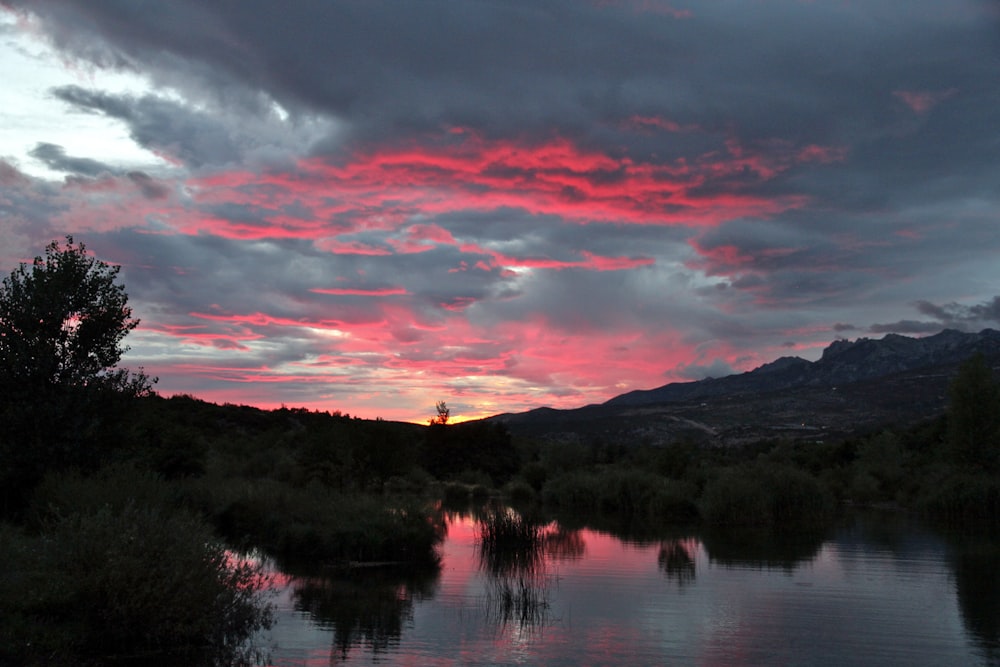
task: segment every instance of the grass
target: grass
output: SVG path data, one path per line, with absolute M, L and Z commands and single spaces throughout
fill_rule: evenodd
M 544 542 L 544 531 L 540 525 L 510 509 L 489 509 L 478 521 L 478 552 L 481 565 L 488 572 L 495 575 L 522 574 L 532 574 L 540 568 L 542 561 L 542 549 Z
M 491 579 L 485 598 L 485 606 L 487 617 L 491 619 L 501 628 L 512 622 L 517 624 L 520 630 L 533 630 L 544 625 L 549 607 L 547 588 L 535 578 L 522 575 L 510 577 L 496 577 Z

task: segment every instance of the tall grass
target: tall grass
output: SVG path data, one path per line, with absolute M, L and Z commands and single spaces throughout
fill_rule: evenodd
M 543 578 L 518 575 L 491 578 L 484 599 L 484 604 L 487 617 L 500 628 L 514 622 L 521 632 L 531 632 L 540 628 L 545 624 L 549 607 L 548 591 Z
M 478 522 L 480 564 L 490 578 L 485 599 L 486 615 L 501 627 L 514 621 L 523 632 L 534 629 L 543 624 L 548 606 L 543 550 L 547 535 L 546 530 L 537 522 L 508 508 L 489 508 Z
M 529 575 L 534 573 L 541 567 L 543 555 L 542 551 L 544 532 L 539 524 L 507 508 L 488 509 L 478 522 L 478 552 L 481 565 L 487 572 L 496 575 L 507 575 L 512 574 Z

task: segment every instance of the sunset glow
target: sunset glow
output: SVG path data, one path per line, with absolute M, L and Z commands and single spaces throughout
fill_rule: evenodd
M 506 3 L 307 3 L 283 7 L 279 18 L 268 3 L 248 2 L 216 7 L 186 0 L 139 11 L 112 0 L 1 0 L 0 5 L 0 117 L 0 268 L 5 274 L 68 233 L 120 271 L 139 325 L 123 363 L 159 377 L 158 392 L 268 408 L 282 405 L 425 423 L 444 399 L 456 421 L 546 406 L 570 409 L 629 391 L 748 370 L 786 354 L 815 358 L 834 338 L 997 326 L 998 193 L 996 12 L 977 1 L 844 3 L 582 2 L 557 0 L 546 8 Z

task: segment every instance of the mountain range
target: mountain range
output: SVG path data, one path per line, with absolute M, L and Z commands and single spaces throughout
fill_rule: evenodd
M 600 404 L 565 410 L 541 408 L 522 413 L 497 415 L 488 420 L 502 422 L 516 435 L 576 441 L 661 444 L 682 439 L 720 445 L 733 445 L 772 438 L 821 440 L 864 433 L 891 426 L 906 426 L 944 413 L 947 405 L 948 384 L 961 363 L 979 352 L 993 365 L 1000 365 L 1000 332 L 989 328 L 974 334 L 950 329 L 919 339 L 892 333 L 880 339 L 837 340 L 828 346 L 817 361 L 785 356 L 748 372 L 628 392 Z

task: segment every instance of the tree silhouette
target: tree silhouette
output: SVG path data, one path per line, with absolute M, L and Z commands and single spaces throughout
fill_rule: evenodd
M 981 353 L 977 354 L 962 364 L 950 386 L 950 402 L 948 410 L 948 441 L 951 451 L 957 462 L 966 465 L 991 469 L 997 466 L 1000 446 L 1000 386 L 994 377 L 992 369 Z
M 450 410 L 447 406 L 445 401 L 438 401 L 436 404 L 436 408 L 437 416 L 431 420 L 432 424 L 446 425 L 450 417 Z
M 85 246 L 67 235 L 65 247 L 54 241 L 46 246 L 44 256 L 36 256 L 31 265 L 22 264 L 0 283 L 0 414 L 5 428 L 0 433 L 0 476 L 5 510 L 21 501 L 46 471 L 66 467 L 93 468 L 106 458 L 111 449 L 121 444 L 122 415 L 129 399 L 150 393 L 152 381 L 141 371 L 134 373 L 116 366 L 127 348 L 121 342 L 139 323 L 128 306 L 125 288 L 117 282 L 119 267 L 109 265 L 88 254 Z
M 121 340 L 140 323 L 132 315 L 123 286 L 116 282 L 120 267 L 109 265 L 87 254 L 85 244 L 74 245 L 73 238 L 68 235 L 65 248 L 54 241 L 45 248 L 45 257 L 37 256 L 30 267 L 23 263 L 0 284 L 0 381 L 4 389 L 21 391 L 52 386 L 85 386 L 123 375 L 115 367 L 126 349 Z

